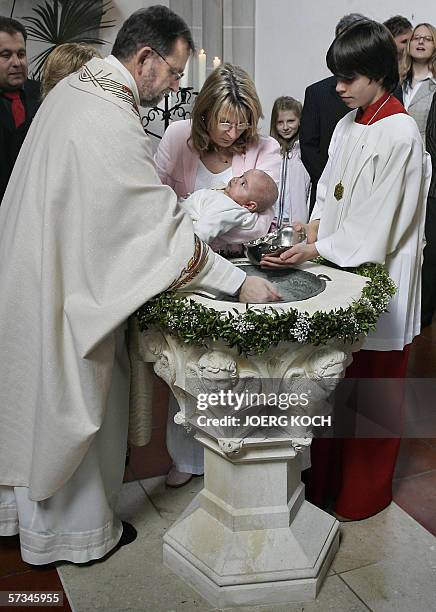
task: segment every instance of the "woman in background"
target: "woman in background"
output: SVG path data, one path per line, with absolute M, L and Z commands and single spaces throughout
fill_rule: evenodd
M 67 76 L 77 71 L 87 62 L 94 57 L 103 57 L 91 46 L 84 43 L 66 43 L 55 47 L 48 57 L 44 65 L 42 77 L 42 97 L 45 98 L 51 89 L 60 81 Z
M 433 167 L 433 181 L 430 189 L 426 215 L 425 232 L 426 244 L 423 255 L 422 278 L 421 327 L 423 328 L 431 324 L 436 302 L 436 255 L 435 216 L 434 209 L 435 205 L 434 188 L 435 160 L 434 111 L 433 109 L 431 122 L 429 113 L 436 90 L 436 29 L 430 23 L 421 23 L 415 27 L 408 45 L 403 68 L 403 90 L 404 106 L 411 116 L 416 120 L 425 145 L 431 154 Z M 427 142 L 430 136 L 431 142 Z
M 279 218 L 281 208 L 283 224 L 288 225 L 296 221 L 306 223 L 308 219 L 308 199 L 310 184 L 310 177 L 301 160 L 300 144 L 298 139 L 302 109 L 302 104 L 290 96 L 282 96 L 275 100 L 271 114 L 270 135 L 277 140 L 280 146 L 282 161 L 279 186 L 279 197 L 275 206 L 275 224 Z
M 425 139 L 427 119 L 433 96 L 436 89 L 436 30 L 434 26 L 428 23 L 420 23 L 414 29 L 405 54 L 401 77 L 402 82 L 404 107 L 416 121 L 425 145 Z
M 427 121 L 426 140 L 426 146 L 431 158 L 432 166 L 432 177 L 427 202 L 425 228 L 425 233 L 426 243 L 423 254 L 422 279 L 421 325 L 422 328 L 431 325 L 436 305 L 436 94 L 434 94 Z

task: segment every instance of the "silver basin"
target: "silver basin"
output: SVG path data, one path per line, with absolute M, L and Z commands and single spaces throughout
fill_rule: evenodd
M 305 230 L 297 231 L 290 226 L 285 226 L 256 240 L 251 241 L 244 244 L 244 251 L 246 256 L 253 265 L 260 265 L 261 259 L 263 255 L 272 254 L 278 254 L 306 239 Z
M 316 275 L 310 272 L 296 268 L 272 269 L 264 269 L 250 263 L 248 261 L 239 259 L 231 261 L 244 271 L 249 276 L 256 276 L 264 278 L 272 283 L 278 290 L 282 297 L 281 302 L 288 302 L 301 301 L 315 296 L 323 292 L 326 286 L 326 281 L 331 279 L 324 275 Z M 223 294 L 219 294 L 213 299 L 229 302 L 238 302 L 237 298 Z

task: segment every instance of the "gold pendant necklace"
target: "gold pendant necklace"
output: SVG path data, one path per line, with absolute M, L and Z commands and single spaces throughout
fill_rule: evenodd
M 343 198 L 345 189 L 342 181 L 344 178 L 347 167 L 350 160 L 361 138 L 366 131 L 366 129 L 371 123 L 379 112 L 392 96 L 390 95 L 377 110 L 365 126 L 361 133 L 357 139 L 355 144 L 352 149 L 350 155 L 340 176 L 339 182 L 335 186 L 334 191 L 334 195 L 335 199 L 339 202 Z M 351 125 L 348 131 L 351 131 Z
M 336 184 L 334 192 L 334 196 L 338 202 L 341 198 L 342 199 L 344 193 L 344 189 L 341 178 L 339 182 L 339 183 Z

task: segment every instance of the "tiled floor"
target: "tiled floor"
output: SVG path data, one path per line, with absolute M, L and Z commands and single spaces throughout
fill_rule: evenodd
M 399 457 L 397 463 L 393 489 L 395 502 L 436 537 L 436 433 L 433 428 L 434 420 L 428 423 L 425 416 L 421 432 L 433 437 L 423 438 L 410 438 L 402 440 Z M 408 377 L 415 379 L 436 379 L 436 322 L 431 326 L 425 328 L 422 334 L 414 340 L 409 358 Z M 433 403 L 426 405 L 436 413 L 435 403 L 436 396 L 433 396 Z M 418 384 L 432 384 L 432 381 L 412 381 Z M 413 414 L 414 407 L 419 413 L 419 407 L 411 405 L 410 410 Z
M 347 612 L 364 610 L 385 611 L 436 610 L 434 597 L 428 601 L 425 585 L 419 586 L 426 577 L 434 586 L 436 578 L 426 574 L 436 568 L 434 554 L 436 543 L 431 535 L 436 536 L 436 432 L 424 420 L 422 430 L 426 438 L 409 438 L 402 441 L 394 482 L 394 503 L 389 509 L 366 521 L 344 524 L 342 544 L 331 571 L 315 603 L 274 607 L 239 608 L 246 612 L 257 609 L 266 612 L 323 611 L 328 609 Z M 125 503 L 121 507 L 122 518 L 130 521 L 140 528 L 138 540 L 103 563 L 88 567 L 65 565 L 60 567 L 61 576 L 73 603 L 69 605 L 65 590 L 63 607 L 38 609 L 84 612 L 99 609 L 114 612 L 143 610 L 148 612 L 210 610 L 210 606 L 162 565 L 162 534 L 187 505 L 202 485 L 201 479 L 195 479 L 187 486 L 178 490 L 165 489 L 162 477 L 125 484 L 123 493 Z M 57 571 L 53 566 L 34 567 L 23 562 L 20 557 L 18 537 L 0 538 L 0 591 L 21 590 L 64 590 Z M 408 376 L 415 379 L 436 378 L 436 322 L 414 341 L 411 351 Z M 128 480 L 140 469 L 141 457 L 134 455 Z M 155 438 L 162 438 L 164 421 L 154 422 Z M 115 585 L 121 585 L 127 599 L 122 603 Z M 169 458 L 163 457 L 160 473 L 164 472 Z M 420 525 L 406 518 L 413 517 Z M 14 610 L 29 610 L 15 606 Z
M 343 523 L 341 530 L 341 545 L 316 601 L 294 604 L 228 608 L 226 612 L 351 612 L 435 612 L 434 587 L 436 576 L 436 542 L 434 537 L 393 502 L 386 510 L 367 520 L 355 523 Z M 181 489 L 170 490 L 164 486 L 164 476 L 142 481 L 125 483 L 119 510 L 123 519 L 133 522 L 138 531 L 138 538 L 134 543 L 122 549 L 105 562 L 84 568 L 68 564 L 58 567 L 74 604 L 75 612 L 90 612 L 98 608 L 111 612 L 216 612 L 214 608 L 162 564 L 162 536 L 202 487 L 202 478 L 197 478 Z

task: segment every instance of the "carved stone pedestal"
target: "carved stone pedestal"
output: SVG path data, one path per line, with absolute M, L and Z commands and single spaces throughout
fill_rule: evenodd
M 300 342 L 282 342 L 272 346 L 263 354 L 245 356 L 222 341 L 210 341 L 207 347 L 182 343 L 172 333 L 149 330 L 142 334 L 137 350 L 137 359 L 153 363 L 154 371 L 167 382 L 181 407 L 174 420 L 178 425 L 194 431 L 205 452 L 205 487 L 164 537 L 164 562 L 214 606 L 220 607 L 314 600 L 338 546 L 340 525 L 334 518 L 306 501 L 300 477 L 303 458 L 307 460 L 315 417 L 322 418 L 331 413 L 330 395 L 352 359 L 351 354 L 358 346 L 340 342 L 333 338 L 323 345 Z M 305 315 L 347 306 L 360 296 L 366 279 L 338 270 L 311 265 L 311 269 L 329 279 L 325 291 L 305 301 L 268 305 L 268 311 L 295 308 Z M 245 305 L 213 301 L 203 296 L 191 295 L 192 299 L 218 311 L 244 313 Z M 238 406 L 226 400 L 230 397 L 247 397 Z M 279 398 L 283 397 L 298 399 L 283 407 Z
M 292 418 L 309 419 L 328 415 L 331 410 L 329 396 L 351 359 L 352 346 L 332 343 L 326 346 L 298 345 L 274 347 L 262 356 L 243 357 L 233 350 L 215 342 L 212 349 L 183 345 L 170 335 L 148 332 L 143 335 L 142 358 L 154 362 L 154 369 L 170 386 L 180 406 L 175 422 L 193 431 L 205 450 L 205 486 L 190 507 L 164 537 L 164 562 L 216 607 L 250 604 L 270 604 L 314 599 L 338 547 L 339 525 L 334 518 L 306 501 L 300 477 L 302 456 L 308 453 L 311 440 L 311 427 L 293 423 Z M 243 395 L 248 399 L 237 409 L 225 401 L 225 394 L 220 403 L 209 401 L 218 392 Z M 285 408 L 257 402 L 258 394 L 265 398 L 293 397 L 302 399 Z M 258 425 L 263 417 L 268 422 Z
M 191 505 L 164 537 L 164 563 L 190 584 L 213 605 L 219 608 L 237 605 L 284 603 L 294 601 L 307 601 L 315 598 L 339 545 L 339 525 L 336 519 L 304 500 L 304 486 L 300 480 L 300 456 L 288 442 L 247 444 L 241 453 L 231 459 L 222 452 L 217 443 L 205 436 L 196 435 L 205 448 L 205 486 Z

